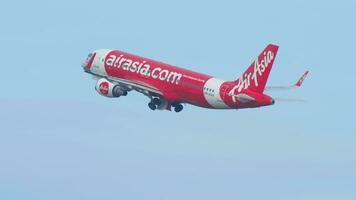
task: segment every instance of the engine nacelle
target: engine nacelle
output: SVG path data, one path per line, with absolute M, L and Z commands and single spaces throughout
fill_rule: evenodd
M 121 85 L 115 84 L 113 83 L 104 78 L 100 78 L 102 79 L 99 79 L 95 87 L 96 91 L 100 94 L 106 97 L 119 97 L 123 95 L 127 94 L 127 91 L 123 90 L 120 86 Z

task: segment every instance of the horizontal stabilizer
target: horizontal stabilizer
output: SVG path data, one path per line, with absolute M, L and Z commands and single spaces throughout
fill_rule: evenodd
M 242 93 L 241 93 L 237 95 L 237 98 L 240 102 L 245 103 L 256 101 L 256 99 L 246 94 Z

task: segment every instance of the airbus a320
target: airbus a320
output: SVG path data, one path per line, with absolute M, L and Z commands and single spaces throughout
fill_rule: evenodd
M 183 105 L 190 104 L 204 108 L 219 109 L 234 109 L 253 108 L 272 105 L 276 102 L 274 99 L 263 92 L 267 89 L 266 84 L 279 48 L 277 45 L 269 44 L 247 69 L 238 80 L 228 81 L 224 80 L 204 74 L 138 56 L 117 50 L 106 50 L 108 49 L 97 50 L 89 54 L 82 65 L 84 71 L 94 76 L 97 81 L 95 88 L 98 93 L 104 96 L 113 98 L 117 97 L 126 96 L 129 92 L 134 91 L 140 92 L 149 98 L 148 107 L 152 110 L 173 110 L 177 112 L 183 111 Z M 300 87 L 308 72 L 307 70 L 298 81 L 298 82 L 290 87 L 295 88 Z

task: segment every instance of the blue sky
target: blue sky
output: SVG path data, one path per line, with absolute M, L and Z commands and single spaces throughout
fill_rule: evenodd
M 312 200 L 356 199 L 356 142 L 354 117 L 356 100 L 354 78 L 356 72 L 354 62 L 356 5 L 355 1 L 341 1 L 333 3 L 322 1 L 300 1 L 296 2 L 276 1 L 221 1 L 217 2 L 195 1 L 62 1 L 58 2 L 34 1 L 15 2 L 11 1 L 3 2 L 0 8 L 1 79 L 0 110 L 0 199 L 208 199 L 269 199 Z M 269 93 L 275 97 L 306 99 L 305 103 L 278 102 L 274 106 L 256 109 L 232 111 L 207 110 L 187 105 L 182 113 L 152 112 L 147 107 L 148 99 L 140 94 L 130 93 L 126 98 L 108 99 L 98 95 L 94 89 L 95 81 L 81 70 L 80 64 L 90 51 L 102 48 L 115 48 L 230 80 L 236 79 L 268 43 L 277 43 L 280 47 L 268 85 L 287 85 L 295 82 L 306 69 L 312 71 L 301 90 Z

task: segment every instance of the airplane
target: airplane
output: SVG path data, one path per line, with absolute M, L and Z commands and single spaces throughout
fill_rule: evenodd
M 97 81 L 95 88 L 100 95 L 113 98 L 118 97 L 125 96 L 131 91 L 137 91 L 147 96 L 150 100 L 147 106 L 152 110 L 173 110 L 178 113 L 183 110 L 183 104 L 189 104 L 204 108 L 219 109 L 236 109 L 253 108 L 272 105 L 276 102 L 274 99 L 263 92 L 268 89 L 280 89 L 297 88 L 301 86 L 309 71 L 306 71 L 296 84 L 288 87 L 266 87 L 267 81 L 278 51 L 278 46 L 270 43 L 252 63 L 238 80 L 227 81 L 208 75 L 145 58 L 121 51 L 105 49 L 97 50 L 90 53 L 82 64 L 84 71 L 92 75 Z

